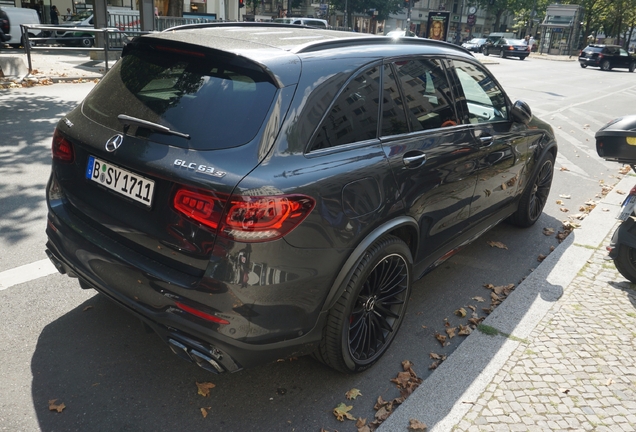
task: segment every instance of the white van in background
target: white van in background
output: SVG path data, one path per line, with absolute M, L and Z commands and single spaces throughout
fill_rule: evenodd
M 1 10 L 5 11 L 8 16 L 10 23 L 10 39 L 5 43 L 17 48 L 24 45 L 22 42 L 21 24 L 29 25 L 34 24 L 40 24 L 40 20 L 37 12 L 33 9 L 12 7 L 3 5 Z M 35 37 L 36 34 L 32 28 L 29 32 L 29 37 Z
M 291 24 L 308 26 L 325 29 L 329 28 L 328 22 L 326 20 L 314 18 L 304 18 L 275 18 L 272 22 L 278 23 Z

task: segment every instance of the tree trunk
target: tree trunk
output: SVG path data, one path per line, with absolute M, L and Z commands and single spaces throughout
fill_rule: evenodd
M 168 9 L 167 14 L 168 16 L 177 17 L 182 17 L 183 15 L 183 1 L 181 0 L 169 0 L 168 5 Z

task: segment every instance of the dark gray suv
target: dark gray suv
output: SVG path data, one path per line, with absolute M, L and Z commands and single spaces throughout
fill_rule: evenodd
M 492 75 L 467 50 L 447 43 L 415 38 L 397 39 L 284 25 L 232 23 L 188 26 L 134 39 L 115 66 L 78 107 L 58 123 L 52 142 L 53 163 L 48 189 L 48 255 L 62 273 L 78 278 L 81 287 L 96 289 L 143 320 L 161 336 L 175 353 L 213 372 L 233 371 L 285 357 L 310 354 L 341 372 L 357 372 L 372 366 L 388 348 L 404 317 L 412 283 L 489 228 L 505 219 L 523 228 L 534 224 L 541 214 L 550 189 L 557 148 L 551 127 L 534 117 L 525 102 L 512 103 Z

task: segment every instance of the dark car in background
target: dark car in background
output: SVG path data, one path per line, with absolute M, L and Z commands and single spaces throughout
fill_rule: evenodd
M 8 16 L 6 12 L 0 9 L 0 43 L 8 42 L 10 39 L 10 21 Z
M 185 26 L 137 38 L 125 47 L 121 58 L 80 105 L 58 122 L 52 141 L 52 170 L 47 189 L 47 254 L 61 273 L 77 278 L 82 288 L 95 289 L 131 312 L 157 332 L 176 354 L 212 372 L 232 372 L 276 359 L 310 354 L 339 371 L 350 373 L 368 369 L 386 352 L 404 319 L 412 283 L 493 226 L 506 219 L 520 227 L 532 226 L 540 217 L 550 190 L 557 148 L 552 127 L 534 117 L 525 102 L 511 102 L 493 75 L 465 49 L 443 42 L 417 38 L 393 38 L 269 23 L 220 23 Z
M 636 58 L 621 47 L 617 45 L 590 44 L 580 52 L 579 59 L 579 64 L 583 69 L 589 66 L 598 67 L 602 70 L 607 71 L 616 68 L 624 68 L 633 73 L 636 68 Z
M 524 60 L 530 53 L 529 47 L 525 40 L 521 39 L 514 39 L 502 38 L 493 43 L 487 42 L 483 47 L 483 53 L 486 57 L 491 54 L 495 54 L 499 55 L 503 58 L 510 57 L 517 57 L 521 60 Z
M 463 47 L 470 51 L 475 52 L 482 52 L 483 48 L 483 46 L 486 42 L 486 38 L 474 38 L 466 42 L 462 43 L 462 47 Z

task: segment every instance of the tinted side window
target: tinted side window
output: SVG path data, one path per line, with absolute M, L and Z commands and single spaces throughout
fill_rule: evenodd
M 319 128 L 318 133 L 310 150 L 317 150 L 376 138 L 378 124 L 380 68 L 375 66 L 359 74 L 347 84 L 344 90 L 339 96 Z
M 481 68 L 473 64 L 460 61 L 454 62 L 456 72 L 467 103 L 468 115 L 468 120 L 471 124 L 506 120 L 508 117 L 506 101 L 504 94 L 489 74 Z
M 411 130 L 417 131 L 456 125 L 457 120 L 453 104 L 448 98 L 450 94 L 449 84 L 446 75 L 439 62 L 433 59 L 412 60 L 395 64 L 406 102 Z
M 401 134 L 409 131 L 403 103 L 399 90 L 398 84 L 390 64 L 384 65 L 382 111 L 382 125 L 381 136 L 387 136 Z

